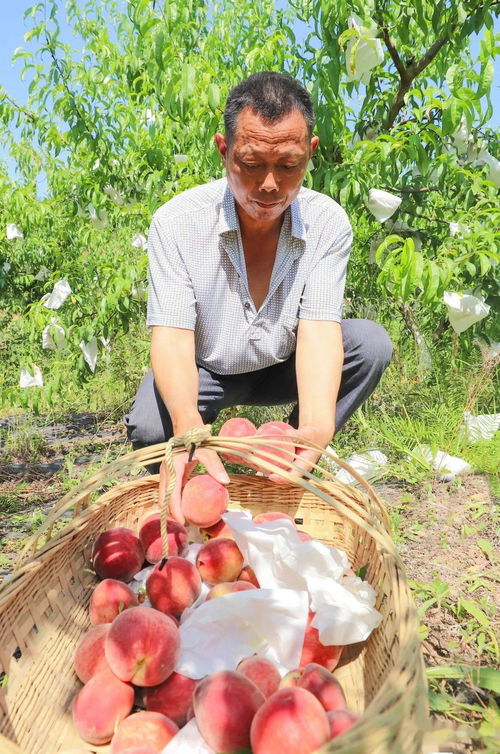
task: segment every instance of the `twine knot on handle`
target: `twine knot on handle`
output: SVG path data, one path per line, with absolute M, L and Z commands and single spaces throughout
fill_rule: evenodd
M 183 448 L 189 452 L 189 461 L 192 461 L 194 453 L 203 443 L 211 437 L 212 425 L 208 424 L 201 427 L 196 427 L 189 430 L 183 435 L 174 436 L 168 441 L 166 445 L 164 458 L 168 473 L 168 480 L 166 490 L 162 500 L 159 500 L 160 510 L 160 532 L 162 543 L 162 558 L 160 563 L 159 570 L 162 570 L 169 556 L 168 529 L 168 517 L 170 500 L 175 487 L 176 475 L 173 459 L 174 449 Z

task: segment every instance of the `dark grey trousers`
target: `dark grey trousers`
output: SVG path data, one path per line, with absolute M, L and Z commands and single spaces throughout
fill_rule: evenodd
M 198 408 L 205 423 L 213 423 L 220 411 L 227 407 L 238 405 L 251 405 L 268 406 L 297 402 L 297 390 L 295 370 L 295 355 L 286 361 L 254 372 L 232 375 L 218 375 L 199 366 L 199 389 Z M 341 322 L 344 350 L 344 361 L 336 411 L 336 432 L 340 429 L 351 415 L 373 392 L 390 361 L 392 353 L 392 344 L 385 329 L 371 320 L 355 319 Z M 124 418 L 128 436 L 136 449 L 165 441 L 172 436 L 172 426 L 169 415 L 154 382 L 151 369 L 140 384 L 131 411 Z M 289 420 L 294 427 L 298 425 L 298 405 L 295 405 Z

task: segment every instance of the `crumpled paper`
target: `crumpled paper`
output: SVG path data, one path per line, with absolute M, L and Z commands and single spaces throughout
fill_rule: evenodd
M 40 281 L 42 281 L 46 279 L 50 274 L 50 270 L 44 266 L 43 265 L 35 276 L 35 280 Z
M 318 619 L 323 627 L 318 634 L 323 644 L 345 645 L 365 640 L 381 620 L 381 615 L 374 608 L 376 596 L 372 587 L 366 581 L 362 591 L 357 581 L 349 581 L 343 578 L 350 567 L 346 554 L 317 540 L 301 541 L 294 524 L 284 518 L 256 525 L 245 511 L 229 511 L 221 517 L 231 528 L 233 536 L 245 560 L 253 569 L 262 588 L 308 590 L 311 602 L 311 608 L 318 613 Z M 322 620 L 321 615 L 323 611 L 330 616 L 342 611 L 342 621 L 325 627 L 330 618 Z
M 54 284 L 52 292 L 44 295 L 41 300 L 46 308 L 56 310 L 61 307 L 72 292 L 72 290 L 67 280 L 63 279 Z
M 79 346 L 83 353 L 85 362 L 86 362 L 93 374 L 96 367 L 98 353 L 97 352 L 97 341 L 96 337 L 92 337 L 90 341 L 86 342 L 82 339 Z
M 96 210 L 92 204 L 89 204 L 87 208 L 91 225 L 97 229 L 103 229 L 108 226 L 109 222 L 108 217 L 106 210 Z
M 379 221 L 383 222 L 390 218 L 395 213 L 402 201 L 402 199 L 386 191 L 378 189 L 369 189 L 369 196 L 366 205 L 369 210 Z
M 23 369 L 20 376 L 19 385 L 21 388 L 36 387 L 43 387 L 43 379 L 42 374 L 40 369 L 37 365 L 33 365 L 33 374 L 32 376 L 28 369 Z
M 306 591 L 282 588 L 261 588 L 253 590 L 229 593 L 186 609 L 182 615 L 180 628 L 181 652 L 175 671 L 192 678 L 201 678 L 206 675 L 221 670 L 234 670 L 241 660 L 255 653 L 265 656 L 274 663 L 282 674 L 296 667 L 300 659 L 309 609 L 309 599 Z
M 116 189 L 110 184 L 107 184 L 103 189 L 105 194 L 110 197 L 115 204 L 119 206 L 124 205 L 125 200 L 123 194 Z
M 141 233 L 136 233 L 133 237 L 131 241 L 131 245 L 136 248 L 142 249 L 143 250 L 147 250 L 147 239 L 145 235 Z
M 435 470 L 439 472 L 438 479 L 446 482 L 450 481 L 459 475 L 470 471 L 471 467 L 469 463 L 462 459 L 447 454 L 443 451 L 437 451 L 433 454 L 429 446 L 421 445 L 414 449 L 414 454 L 420 454 Z
M 460 333 L 464 331 L 474 324 L 487 316 L 490 310 L 490 306 L 486 304 L 484 298 L 462 293 L 446 291 L 443 295 L 443 299 L 448 311 L 448 318 L 452 327 L 455 332 Z
M 383 475 L 383 467 L 388 464 L 388 459 L 386 455 L 377 449 L 373 449 L 361 454 L 353 455 L 347 458 L 346 462 L 366 480 L 372 480 L 378 478 Z M 336 478 L 344 484 L 350 484 L 354 485 L 358 484 L 357 480 L 345 469 L 340 469 L 336 474 Z
M 42 348 L 52 350 L 63 349 L 66 345 L 66 338 L 64 328 L 58 324 L 56 318 L 51 318 L 51 322 L 43 329 L 42 336 Z
M 193 717 L 186 725 L 181 728 L 162 751 L 161 754 L 216 754 L 215 750 L 208 746 L 203 739 L 200 733 L 195 719 Z
M 8 240 L 23 239 L 24 235 L 22 231 L 15 223 L 10 223 L 12 224 L 7 224 L 6 229 L 6 236 Z
M 473 415 L 468 412 L 464 412 L 464 422 L 463 429 L 467 438 L 471 442 L 476 442 L 481 439 L 491 440 L 500 427 L 500 413 L 485 415 Z

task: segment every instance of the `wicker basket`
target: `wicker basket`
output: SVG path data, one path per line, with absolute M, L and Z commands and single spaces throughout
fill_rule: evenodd
M 54 754 L 82 745 L 72 725 L 71 701 L 81 686 L 73 670 L 72 655 L 82 633 L 89 628 L 88 603 L 96 578 L 88 567 L 91 544 L 101 530 L 119 525 L 135 528 L 144 513 L 158 506 L 158 476 L 139 477 L 126 483 L 115 484 L 103 494 L 98 494 L 104 484 L 143 464 L 161 460 L 166 453 L 182 451 L 189 437 L 128 454 L 99 472 L 66 496 L 51 512 L 27 559 L 0 589 L 0 754 Z M 299 481 L 290 475 L 293 464 L 278 470 L 272 452 L 260 465 L 291 482 L 280 486 L 260 476 L 233 475 L 229 487 L 232 508 L 245 507 L 256 513 L 271 509 L 286 512 L 310 535 L 345 551 L 355 570 L 368 563 L 367 578 L 377 592 L 376 608 L 384 615 L 382 623 L 365 643 L 347 646 L 335 674 L 344 686 L 350 709 L 364 714 L 359 723 L 320 751 L 341 754 L 420 754 L 428 720 L 425 679 L 415 610 L 407 585 L 404 571 L 387 531 L 387 515 L 378 497 L 363 480 L 366 493 L 335 481 L 326 471 L 322 479 L 309 475 Z M 207 436 L 200 442 L 204 446 L 232 452 L 248 460 L 254 448 L 254 440 L 232 440 Z M 55 534 L 54 526 L 71 510 L 75 517 Z M 110 745 L 98 747 L 83 744 L 84 749 L 107 753 Z M 332 456 L 343 467 L 359 478 L 349 466 Z M 47 541 L 41 545 L 39 537 L 43 533 Z M 305 441 L 302 447 L 315 447 Z

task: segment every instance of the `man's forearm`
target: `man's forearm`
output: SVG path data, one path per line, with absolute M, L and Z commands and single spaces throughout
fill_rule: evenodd
M 343 364 L 343 342 L 340 324 L 335 322 L 306 320 L 299 320 L 296 354 L 296 368 L 299 408 L 299 426 L 309 426 L 320 427 L 326 444 L 332 439 L 335 429 L 335 411 Z
M 171 418 L 174 434 L 182 434 L 192 427 L 203 425 L 203 421 L 198 409 L 198 396 L 199 384 L 198 371 L 195 360 L 194 331 L 184 329 L 154 326 L 152 331 L 151 352 L 151 361 L 155 382 Z

